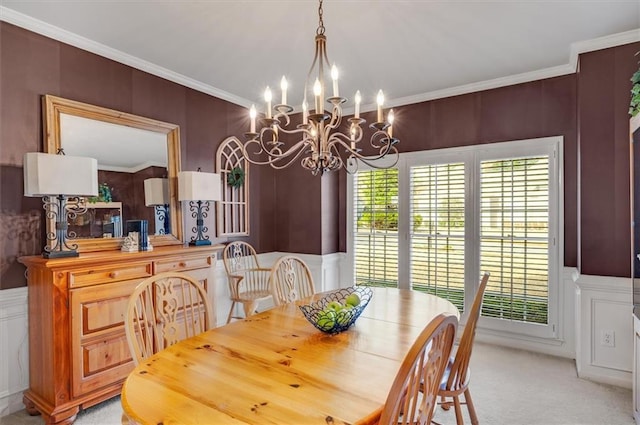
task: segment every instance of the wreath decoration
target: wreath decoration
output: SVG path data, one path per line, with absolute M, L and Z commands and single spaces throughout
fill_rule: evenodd
M 245 173 L 243 169 L 239 167 L 234 167 L 227 176 L 227 184 L 234 188 L 239 188 L 243 185 L 245 177 Z

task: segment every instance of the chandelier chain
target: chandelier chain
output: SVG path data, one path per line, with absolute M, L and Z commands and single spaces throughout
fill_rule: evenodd
M 323 10 L 322 6 L 323 0 L 320 0 L 319 3 L 318 13 L 319 19 L 319 25 L 316 32 L 316 35 L 324 35 L 325 31 L 325 29 L 323 19 Z

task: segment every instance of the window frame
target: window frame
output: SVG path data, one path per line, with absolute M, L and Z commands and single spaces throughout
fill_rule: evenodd
M 416 166 L 460 162 L 465 163 L 465 288 L 464 311 L 469 311 L 479 284 L 480 268 L 480 162 L 487 160 L 509 159 L 526 156 L 549 155 L 549 231 L 548 254 L 549 269 L 548 276 L 548 325 L 506 320 L 480 316 L 479 327 L 490 330 L 547 339 L 562 339 L 560 307 L 563 301 L 562 276 L 564 245 L 564 221 L 563 136 L 547 137 L 460 147 L 401 153 L 397 164 L 398 174 L 398 288 L 409 289 L 410 285 L 411 244 L 410 239 L 410 168 Z M 354 176 L 347 175 L 347 276 L 353 283 L 355 275 L 353 204 L 354 188 Z M 361 163 L 359 170 L 376 170 Z M 462 321 L 466 320 L 464 313 Z

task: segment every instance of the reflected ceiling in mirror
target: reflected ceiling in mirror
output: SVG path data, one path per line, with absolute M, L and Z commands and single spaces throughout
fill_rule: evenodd
M 108 196 L 101 192 L 99 197 L 89 199 L 88 205 L 95 214 L 106 214 L 111 221 L 113 215 L 119 213 L 118 223 L 122 228 L 122 236 L 126 235 L 126 221 L 146 219 L 156 235 L 150 238 L 153 246 L 182 243 L 182 218 L 177 196 L 177 174 L 180 170 L 180 152 L 179 127 L 173 124 L 58 97 L 47 95 L 43 97 L 45 144 L 45 152 L 55 153 L 62 147 L 65 154 L 90 157 L 98 159 L 99 183 L 108 188 Z M 83 237 L 76 239 L 79 251 L 95 251 L 121 248 L 122 239 L 116 229 L 109 234 L 110 227 L 104 232 L 106 221 L 96 219 L 94 225 L 100 220 L 99 226 Z M 144 180 L 149 178 L 167 178 L 169 195 L 164 222 L 155 215 L 155 209 L 144 204 Z M 47 230 L 55 225 L 47 219 Z M 70 223 L 70 225 L 87 225 L 80 219 L 81 223 Z
M 64 142 L 64 152 L 68 155 L 92 157 L 98 160 L 98 170 L 131 173 L 135 173 L 149 167 L 167 167 L 167 139 L 165 134 L 152 131 L 115 124 L 62 113 L 60 117 L 60 126 L 61 138 Z

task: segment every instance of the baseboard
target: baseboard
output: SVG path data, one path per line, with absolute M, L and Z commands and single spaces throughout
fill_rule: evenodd
M 27 287 L 0 290 L 0 417 L 5 416 L 23 409 L 22 392 L 28 388 L 29 380 L 28 347 L 28 316 Z

